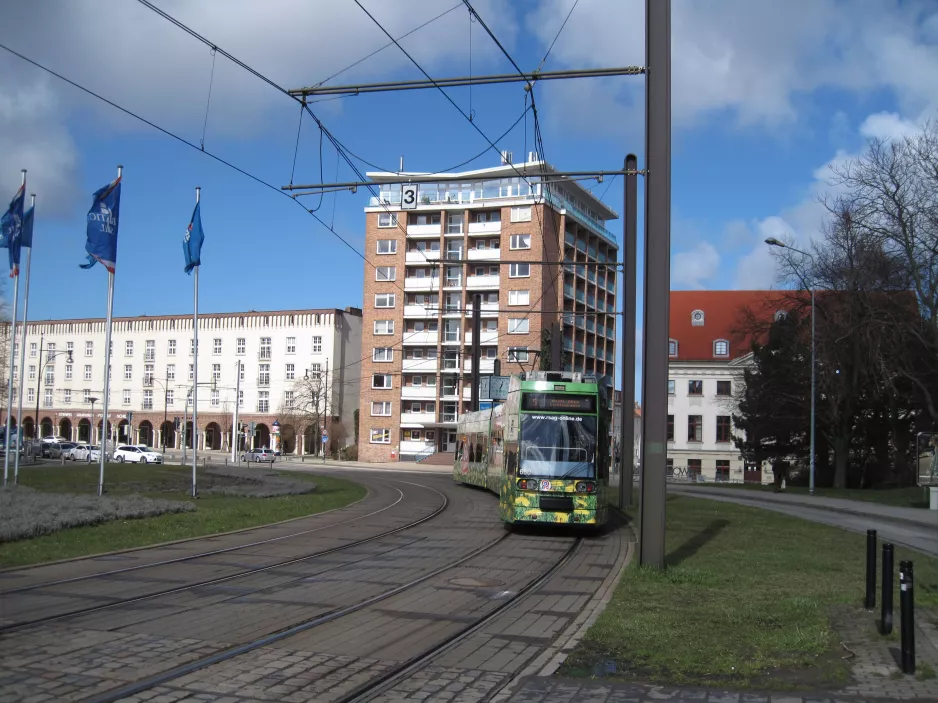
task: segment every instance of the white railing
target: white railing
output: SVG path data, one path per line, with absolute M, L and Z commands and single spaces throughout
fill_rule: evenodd
M 501 232 L 501 224 L 500 220 L 495 222 L 470 222 L 468 226 L 468 232 L 470 235 L 477 234 L 497 234 Z
M 428 304 L 424 305 L 405 305 L 403 313 L 405 317 L 431 317 L 435 318 L 437 316 L 438 304 Z
M 499 336 L 498 331 L 482 331 L 480 334 L 480 344 L 496 344 Z M 471 332 L 467 332 L 465 338 L 467 345 L 471 345 L 473 341 Z
M 402 370 L 406 372 L 412 372 L 435 373 L 439 370 L 439 366 L 438 359 L 404 359 L 402 362 Z
M 480 374 L 490 374 L 494 373 L 494 359 L 480 359 Z M 463 368 L 464 372 L 469 373 L 471 372 L 472 368 L 471 360 L 465 362 Z
M 401 424 L 433 424 L 436 420 L 436 416 L 434 412 L 422 412 L 418 413 L 408 412 L 401 413 L 400 420 Z
M 407 225 L 407 236 L 440 236 L 442 229 L 441 224 L 426 224 L 422 225 Z
M 439 290 L 440 286 L 440 278 L 425 278 L 407 277 L 404 282 L 404 287 L 405 291 L 426 291 Z
M 467 289 L 483 289 L 498 288 L 500 283 L 499 276 L 495 275 L 471 275 L 467 277 Z
M 497 316 L 500 304 L 491 302 L 483 302 L 480 307 L 480 314 L 484 317 L 488 317 Z M 473 308 L 473 304 L 469 303 L 466 307 L 466 317 L 471 317 Z
M 478 249 L 474 248 L 468 250 L 468 260 L 498 260 L 500 256 L 500 249 Z
M 431 385 L 427 386 L 404 386 L 401 390 L 401 399 L 417 399 L 422 400 L 426 399 L 433 400 L 437 399 L 437 389 L 435 385 Z
M 414 264 L 424 263 L 429 260 L 431 261 L 440 259 L 440 250 L 427 250 L 421 251 L 407 251 L 405 258 L 405 263 Z
M 435 331 L 405 332 L 407 331 L 404 331 L 402 340 L 404 344 L 420 345 L 437 344 L 439 339 L 439 332 Z

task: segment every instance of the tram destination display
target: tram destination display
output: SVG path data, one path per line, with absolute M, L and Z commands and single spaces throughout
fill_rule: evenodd
M 522 398 L 522 411 L 529 411 L 566 412 L 596 413 L 596 395 L 586 395 L 559 393 L 523 393 Z

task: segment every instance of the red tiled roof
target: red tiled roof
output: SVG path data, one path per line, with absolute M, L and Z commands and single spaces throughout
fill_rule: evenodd
M 677 356 L 668 357 L 673 361 L 708 361 L 733 359 L 746 355 L 750 350 L 750 339 L 741 338 L 734 330 L 739 326 L 740 312 L 748 306 L 755 315 L 774 315 L 775 310 L 791 308 L 790 297 L 794 292 L 789 290 L 769 291 L 707 291 L 671 291 L 669 324 L 670 338 L 678 342 Z M 717 339 L 729 342 L 729 357 L 718 357 L 714 355 L 714 343 Z M 701 311 L 704 317 L 703 325 L 692 325 L 692 316 L 695 311 Z

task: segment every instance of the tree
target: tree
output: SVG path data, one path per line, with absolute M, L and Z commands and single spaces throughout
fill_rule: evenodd
M 777 489 L 786 473 L 788 463 L 794 459 L 804 459 L 808 453 L 810 389 L 810 347 L 806 344 L 804 319 L 795 311 L 776 320 L 767 328 L 767 339 L 763 344 L 756 336 L 751 344 L 751 367 L 744 370 L 744 383 L 737 393 L 737 412 L 733 414 L 733 424 L 745 434 L 735 438 L 735 444 L 747 461 L 760 465 L 766 461 L 771 463 Z
M 285 403 L 281 405 L 281 412 L 300 433 L 309 428 L 313 428 L 311 435 L 311 446 L 306 447 L 307 453 L 318 453 L 321 441 L 321 429 L 330 428 L 332 423 L 326 421 L 326 407 L 327 395 L 324 387 L 324 376 L 314 372 L 294 381 L 292 401 L 287 408 Z M 333 433 L 330 431 L 330 440 Z

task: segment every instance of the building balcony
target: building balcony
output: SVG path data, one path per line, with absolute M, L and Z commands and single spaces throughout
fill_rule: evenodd
M 424 305 L 405 305 L 403 311 L 404 317 L 423 318 L 436 318 L 438 311 L 438 304 L 428 304 Z
M 496 302 L 482 302 L 480 308 L 480 313 L 481 317 L 497 317 L 499 308 L 499 304 Z M 473 304 L 469 303 L 466 308 L 466 317 L 471 317 L 473 310 Z
M 408 251 L 405 256 L 405 264 L 423 264 L 429 261 L 439 260 L 441 253 L 439 250 L 427 250 L 423 251 Z
M 408 332 L 403 333 L 402 343 L 406 345 L 437 345 L 439 338 L 439 331 L 430 331 Z
M 438 277 L 428 278 L 406 277 L 404 283 L 404 291 L 436 291 L 440 289 L 440 281 Z
M 434 237 L 438 238 L 442 232 L 442 228 L 441 224 L 426 224 L 422 225 L 407 225 L 407 236 L 412 237 Z
M 471 290 L 488 289 L 499 289 L 500 279 L 498 275 L 471 275 L 467 277 L 467 288 Z
M 484 358 L 480 360 L 480 374 L 494 374 L 494 359 L 486 359 Z M 471 360 L 464 362 L 463 371 L 471 374 L 472 368 Z
M 461 276 L 457 276 L 455 277 L 448 277 L 444 279 L 444 287 L 451 289 L 462 289 L 462 280 L 463 280 Z
M 501 221 L 496 221 L 494 222 L 471 222 L 468 226 L 468 233 L 470 236 L 475 235 L 482 235 L 499 234 L 501 231 Z
M 461 338 L 460 333 L 456 332 L 448 332 L 444 333 L 443 342 L 445 344 L 461 344 Z
M 496 331 L 482 331 L 480 334 L 480 344 L 484 345 L 489 344 L 497 344 L 499 333 Z M 473 345 L 473 336 L 471 332 L 467 332 L 465 336 L 465 345 Z
M 404 386 L 401 390 L 401 398 L 404 400 L 437 400 L 437 389 L 436 385 L 423 386 Z
M 436 420 L 436 416 L 434 412 L 423 412 L 419 413 L 405 412 L 401 413 L 400 420 L 401 425 L 421 425 L 419 426 L 434 424 Z
M 502 250 L 490 248 L 482 249 L 473 248 L 468 250 L 468 259 L 472 261 L 478 260 L 482 261 L 489 260 L 499 260 Z
M 439 364 L 438 359 L 402 359 L 402 371 L 406 372 L 435 373 L 439 371 Z

